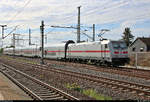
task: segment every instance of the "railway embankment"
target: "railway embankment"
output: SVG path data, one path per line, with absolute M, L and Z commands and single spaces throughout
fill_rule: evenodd
M 146 87 L 150 85 L 148 78 L 149 80 L 149 71 L 141 70 L 137 70 L 126 68 L 122 69 L 118 68 L 104 68 L 99 66 L 99 67 L 88 65 L 76 63 L 72 63 L 48 60 L 45 60 L 46 64 L 47 65 L 42 65 L 34 63 L 40 59 L 35 59 L 19 57 L 9 56 L 3 56 L 0 60 L 2 62 L 20 71 L 30 75 L 42 81 L 55 86 L 55 87 L 59 88 L 72 95 L 77 97 L 82 100 L 83 98 L 86 99 L 91 99 L 92 96 L 95 99 L 101 95 L 107 96 L 102 98 L 105 100 L 110 100 L 111 97 L 113 101 L 114 100 L 131 99 L 137 100 L 142 99 L 149 99 L 149 86 L 148 88 Z

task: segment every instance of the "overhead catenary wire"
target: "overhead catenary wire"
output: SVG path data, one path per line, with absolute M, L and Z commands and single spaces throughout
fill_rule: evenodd
M 82 15 L 90 15 L 91 13 L 97 12 L 97 8 L 95 8 L 83 13 Z M 127 4 L 128 2 L 120 2 L 120 3 L 116 3 L 112 5 L 118 5 L 118 6 L 116 7 L 116 6 L 115 6 L 116 9 L 117 7 L 120 7 L 120 6 Z M 73 15 L 71 15 L 64 18 L 63 18 L 64 21 L 68 20 L 68 19 L 74 18 L 74 16 Z M 102 10 L 105 11 L 107 8 L 108 10 L 115 7 L 105 7 Z M 89 27 L 90 29 L 91 27 Z M 119 4 L 119 5 L 118 4 Z M 88 27 L 87 28 L 88 28 Z
M 109 5 L 107 2 L 107 6 L 104 7 L 104 6 L 102 6 L 103 8 L 102 9 L 100 5 L 99 7 L 93 9 L 92 11 L 92 9 L 84 13 L 83 15 L 89 15 L 95 12 L 99 12 L 97 11 L 102 12 L 102 11 L 111 10 L 115 8 L 115 9 L 118 8 L 123 5 L 128 4 L 128 1 L 123 1 L 125 2 L 118 2 L 120 3 L 117 2 L 112 5 L 111 2 Z M 108 7 L 109 6 L 111 7 Z M 100 8 L 100 11 L 99 10 Z
M 115 8 L 119 7 L 128 3 L 129 2 L 122 2 L 118 3 L 112 4 L 116 6 L 108 7 L 104 7 L 100 10 L 103 11 L 109 9 Z M 87 10 L 89 11 L 84 11 L 82 15 L 89 15 L 94 13 L 95 12 L 99 11 L 99 9 L 97 9 L 102 7 L 100 6 L 98 7 L 93 9 Z M 65 21 L 71 19 L 73 17 L 75 17 L 75 15 L 72 15 L 68 16 L 62 19 Z M 105 5 L 105 4 L 104 3 L 104 5 Z M 111 6 L 111 5 L 110 4 L 110 6 Z
M 17 26 L 12 26 L 8 27 L 8 25 L 6 29 L 11 29 Z
M 10 33 L 11 35 L 13 31 L 14 32 L 17 28 L 19 25 L 17 26 L 9 33 L 5 36 L 4 35 L 4 39 L 10 35 Z
M 53 28 L 48 32 L 44 34 L 49 34 L 56 29 Z
M 17 0 L 16 1 L 16 2 L 12 5 L 16 7 L 18 2 Z M 6 16 L 11 13 L 9 12 L 4 16 Z
M 22 10 L 18 11 L 11 19 L 10 17 L 9 23 L 8 21 L 7 25 L 11 23 L 20 13 L 22 13 L 25 8 L 32 0 L 28 0 L 23 7 Z
M 27 1 L 29 2 L 30 3 L 29 1 L 30 1 L 32 0 Z M 111 8 L 110 6 L 109 10 Z M 66 17 L 67 19 L 69 18 L 67 17 Z M 107 8 L 106 7 L 106 9 L 107 9 Z M 91 13 L 91 12 L 90 11 L 90 13 Z M 16 16 L 17 16 L 17 15 L 16 14 Z M 15 16 L 14 15 L 14 17 L 15 17 Z M 72 17 L 72 16 L 71 15 L 71 17 Z M 114 19 L 114 18 L 113 17 L 113 19 Z

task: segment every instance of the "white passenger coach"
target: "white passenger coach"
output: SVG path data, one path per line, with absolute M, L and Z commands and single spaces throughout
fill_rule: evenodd
M 45 58 L 54 59 L 63 59 L 73 61 L 80 61 L 78 62 L 85 61 L 89 61 L 95 63 L 113 65 L 123 65 L 129 61 L 128 54 L 128 50 L 126 45 L 125 42 L 121 41 L 104 40 L 100 41 L 92 42 L 74 43 L 74 41 L 70 40 L 65 43 L 57 44 L 49 44 L 44 46 L 44 56 Z M 30 47 L 22 48 L 15 48 L 15 54 L 12 48 L 8 48 L 4 50 L 4 53 L 10 55 L 16 55 L 32 57 L 38 56 L 39 58 L 41 55 L 40 47 L 34 46 L 28 46 Z

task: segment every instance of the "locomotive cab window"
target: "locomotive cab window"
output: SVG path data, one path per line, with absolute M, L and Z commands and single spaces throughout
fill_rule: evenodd
M 113 43 L 113 48 L 117 49 L 118 48 L 120 47 L 118 43 Z
M 127 47 L 125 43 L 120 43 L 120 47 L 123 49 L 126 49 Z

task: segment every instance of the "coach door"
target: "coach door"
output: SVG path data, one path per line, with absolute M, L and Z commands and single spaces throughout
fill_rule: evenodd
M 108 49 L 108 45 L 106 44 L 102 44 L 102 52 L 101 50 L 102 54 L 102 58 L 105 59 L 107 56 L 108 58 L 108 52 L 107 54 Z
M 108 56 L 108 44 L 106 44 L 104 45 L 105 51 L 104 50 L 105 53 L 105 58 L 109 57 Z
M 101 48 L 102 50 L 101 51 L 102 55 L 102 59 L 104 59 L 105 55 L 105 51 L 104 44 L 101 44 Z

